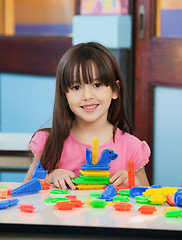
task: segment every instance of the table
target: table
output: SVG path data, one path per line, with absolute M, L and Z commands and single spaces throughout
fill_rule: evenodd
M 50 190 L 44 190 L 37 194 L 26 195 L 18 197 L 20 203 L 26 203 L 33 204 L 36 208 L 34 212 L 32 213 L 21 212 L 17 207 L 17 205 L 0 211 L 0 227 L 1 237 L 6 236 L 13 237 L 8 239 L 14 239 L 14 236 L 18 236 L 21 239 L 29 239 L 37 237 L 46 239 L 60 239 L 67 238 L 72 239 L 81 238 L 88 239 L 88 238 L 95 239 L 103 239 L 139 239 L 143 238 L 152 239 L 159 237 L 163 239 L 172 239 L 182 236 L 182 218 L 166 218 L 163 212 L 164 208 L 170 205 L 161 206 L 157 206 L 158 211 L 152 215 L 143 215 L 139 212 L 137 210 L 140 205 L 135 203 L 134 199 L 130 200 L 133 206 L 133 210 L 126 212 L 122 212 L 116 211 L 113 207 L 109 206 L 101 209 L 92 208 L 86 204 L 81 208 L 76 208 L 72 210 L 63 211 L 59 210 L 52 204 L 48 204 L 44 202 L 44 199 L 51 196 L 54 197 L 58 197 L 58 195 L 50 195 Z M 69 190 L 69 194 L 76 195 L 78 199 L 85 201 L 91 198 L 89 195 L 92 190 Z M 14 188 L 20 185 L 22 183 L 5 183 L 1 182 L 0 186 L 5 186 L 9 188 Z M 104 190 L 96 190 L 100 192 Z

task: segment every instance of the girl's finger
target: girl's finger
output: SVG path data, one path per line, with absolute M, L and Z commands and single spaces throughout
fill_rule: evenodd
M 115 186 L 123 185 L 127 185 L 129 183 L 125 180 L 127 180 L 127 174 L 122 174 L 124 175 L 121 175 L 117 178 L 113 184 Z
M 119 178 L 121 176 L 125 176 L 126 175 L 127 177 L 127 172 L 123 170 L 119 170 L 121 171 L 118 171 L 111 177 L 109 181 L 112 182 L 113 182 Z
M 66 177 L 65 180 L 69 187 L 73 190 L 75 190 L 76 187 L 75 186 L 73 182 L 72 182 L 70 177 Z
M 65 181 L 65 179 L 63 178 L 61 178 L 58 180 L 60 185 L 62 189 L 66 190 L 67 188 Z

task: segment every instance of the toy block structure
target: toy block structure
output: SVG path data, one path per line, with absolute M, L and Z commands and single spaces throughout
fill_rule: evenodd
M 35 178 L 31 180 L 16 188 L 12 190 L 10 194 L 14 197 L 14 196 L 18 196 L 32 194 L 39 193 L 40 190 L 42 190 L 42 186 L 40 180 Z
M 79 177 L 76 177 L 71 181 L 76 184 L 76 188 L 82 190 L 99 189 L 103 189 L 105 186 L 110 184 L 109 179 L 109 172 L 110 166 L 108 165 L 112 160 L 116 160 L 118 156 L 117 152 L 116 154 L 112 149 L 105 149 L 101 154 L 99 161 L 98 160 L 98 139 L 94 137 L 93 141 L 93 145 L 92 150 L 86 149 L 86 161 L 87 163 L 81 166 L 80 175 Z

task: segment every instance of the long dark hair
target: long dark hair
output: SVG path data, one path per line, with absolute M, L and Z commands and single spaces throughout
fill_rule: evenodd
M 50 132 L 41 157 L 41 163 L 44 168 L 50 171 L 58 167 L 58 165 L 61 155 L 65 139 L 69 136 L 75 116 L 68 106 L 66 96 L 65 94 L 72 85 L 74 81 L 87 84 L 93 82 L 92 71 L 92 65 L 96 66 L 99 80 L 106 86 L 110 86 L 113 91 L 118 91 L 118 97 L 116 100 L 112 100 L 108 113 L 108 121 L 114 126 L 113 135 L 113 140 L 118 126 L 123 132 L 128 132 L 132 133 L 132 128 L 126 116 L 124 106 L 125 104 L 123 80 L 119 67 L 115 58 L 109 50 L 100 44 L 93 42 L 88 43 L 81 43 L 70 48 L 62 57 L 57 67 L 56 80 L 56 85 L 54 107 L 53 114 L 52 127 L 45 130 Z M 119 80 L 117 85 L 116 80 Z

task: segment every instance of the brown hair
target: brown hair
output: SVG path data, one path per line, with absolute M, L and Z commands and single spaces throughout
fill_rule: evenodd
M 56 85 L 54 107 L 53 114 L 52 127 L 49 129 L 43 129 L 50 132 L 49 136 L 44 148 L 41 158 L 41 163 L 44 168 L 50 171 L 58 167 L 58 165 L 61 155 L 65 139 L 69 136 L 75 116 L 69 107 L 65 94 L 72 85 L 75 80 L 80 83 L 83 82 L 86 84 L 93 82 L 92 71 L 92 64 L 97 67 L 98 77 L 102 84 L 112 87 L 113 92 L 117 90 L 119 96 L 116 100 L 112 100 L 108 113 L 108 121 L 114 126 L 113 137 L 114 140 L 116 129 L 118 127 L 124 132 L 126 131 L 131 133 L 132 129 L 130 124 L 127 119 L 124 108 L 124 89 L 122 76 L 119 67 L 113 54 L 106 48 L 100 44 L 94 42 L 82 43 L 70 48 L 62 57 L 57 67 L 56 80 Z M 119 86 L 115 83 L 119 79 Z

